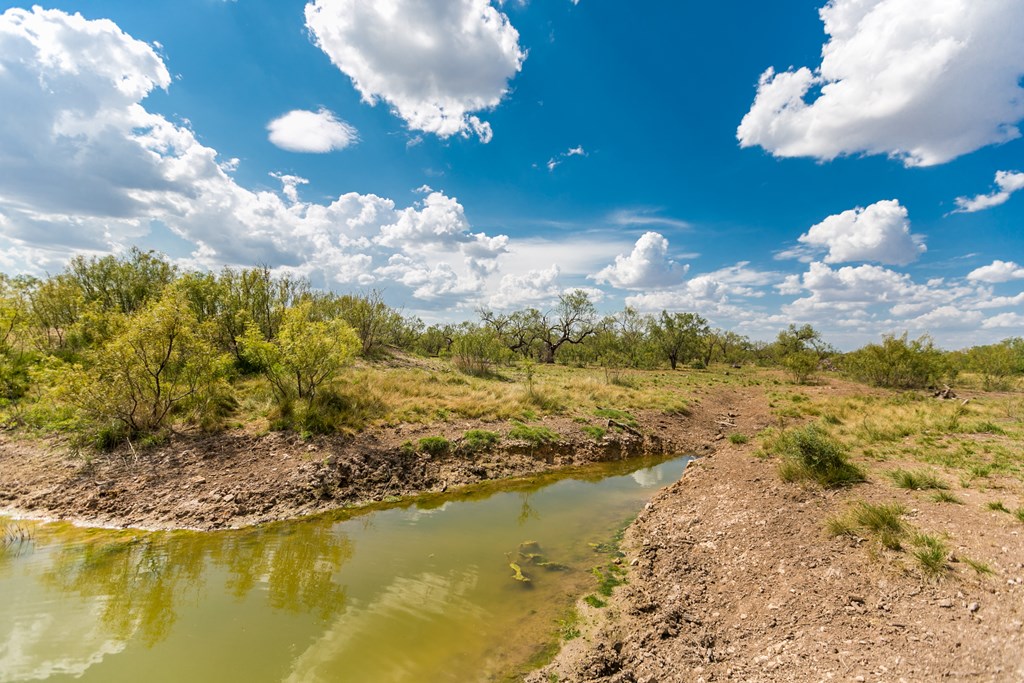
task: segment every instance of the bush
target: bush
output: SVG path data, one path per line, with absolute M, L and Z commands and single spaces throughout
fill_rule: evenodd
M 508 434 L 508 438 L 527 441 L 534 445 L 538 445 L 557 442 L 560 438 L 558 434 L 549 428 L 542 426 L 529 426 L 520 422 L 516 422 L 510 430 Z
M 931 339 L 925 336 L 913 341 L 908 340 L 908 336 L 905 332 L 900 338 L 889 334 L 883 338 L 882 344 L 870 344 L 843 357 L 843 366 L 854 378 L 877 386 L 902 389 L 917 389 L 932 386 L 948 371 L 941 351 L 935 348 Z
M 459 450 L 471 454 L 490 449 L 496 445 L 500 440 L 500 436 L 497 432 L 476 429 L 466 431 L 459 443 Z
M 448 453 L 451 448 L 451 443 L 445 438 L 441 436 L 432 436 L 419 439 L 418 446 L 420 451 L 432 455 L 443 455 Z
M 865 474 L 861 469 L 848 461 L 844 447 L 816 424 L 786 431 L 778 435 L 769 446 L 768 450 L 781 457 L 780 475 L 784 481 L 813 481 L 826 488 L 837 488 L 865 480 Z

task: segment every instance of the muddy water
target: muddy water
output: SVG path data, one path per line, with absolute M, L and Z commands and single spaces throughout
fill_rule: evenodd
M 378 683 L 506 680 L 535 661 L 551 643 L 574 601 L 597 587 L 591 568 L 609 561 L 596 546 L 610 540 L 659 488 L 678 479 L 687 461 L 681 458 L 654 465 L 643 461 L 588 468 L 557 478 L 488 486 L 473 492 L 347 515 L 329 515 L 241 531 L 212 533 L 85 530 L 61 524 L 18 523 L 32 538 L 0 548 L 0 682 L 29 680 L 132 681 L 334 681 Z M 514 581 L 510 560 L 520 565 L 529 582 Z

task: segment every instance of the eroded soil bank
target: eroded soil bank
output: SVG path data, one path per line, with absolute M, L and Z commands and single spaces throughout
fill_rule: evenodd
M 429 425 L 404 425 L 367 431 L 354 437 L 317 437 L 306 441 L 294 434 L 273 432 L 261 435 L 230 432 L 213 435 L 176 435 L 170 443 L 137 454 L 128 449 L 86 458 L 68 453 L 61 445 L 19 440 L 0 434 L 0 510 L 17 517 L 70 520 L 83 525 L 161 529 L 200 529 L 235 528 L 422 493 L 438 492 L 483 481 L 525 476 L 572 466 L 647 455 L 707 453 L 719 429 L 715 424 L 715 405 L 695 406 L 691 415 L 667 415 L 658 411 L 636 412 L 637 427 L 611 425 L 605 435 L 595 440 L 570 418 L 546 418 L 539 423 L 560 435 L 559 443 L 535 445 L 506 437 L 511 424 L 455 421 Z M 469 429 L 486 429 L 504 435 L 497 445 L 483 452 L 430 455 L 402 446 L 425 437 L 442 436 L 454 443 Z
M 993 477 L 983 486 L 951 487 L 960 504 L 936 501 L 929 492 L 898 489 L 884 476 L 885 470 L 909 463 L 881 462 L 868 465 L 869 482 L 845 490 L 828 492 L 780 482 L 775 461 L 756 458 L 757 445 L 722 442 L 712 457 L 693 462 L 681 481 L 660 492 L 628 530 L 623 545 L 631 568 L 628 585 L 618 589 L 606 609 L 579 605 L 586 623 L 582 636 L 566 643 L 556 662 L 526 679 L 531 683 L 598 681 L 609 683 L 662 683 L 670 681 L 935 681 L 939 680 L 1024 681 L 1024 524 L 992 506 L 997 501 L 1024 502 L 1020 480 Z M 910 545 L 899 553 L 877 549 L 867 539 L 829 536 L 825 521 L 859 501 L 902 504 L 908 509 L 907 522 L 917 529 L 946 538 L 951 549 L 942 578 L 924 578 L 913 562 Z M 763 426 L 764 413 L 753 398 L 737 409 L 737 431 L 751 434 Z M 835 381 L 808 393 L 858 391 Z M 982 562 L 990 571 L 978 572 L 967 560 Z

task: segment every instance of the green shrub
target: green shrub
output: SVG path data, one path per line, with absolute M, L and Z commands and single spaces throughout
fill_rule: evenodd
M 448 453 L 451 448 L 451 444 L 448 439 L 441 436 L 422 437 L 418 442 L 419 450 L 430 455 L 442 455 Z
M 534 445 L 538 445 L 558 442 L 560 438 L 558 434 L 549 428 L 542 426 L 530 426 L 517 421 L 509 431 L 508 436 L 512 439 L 527 441 Z
M 747 435 L 739 433 L 734 433 L 729 435 L 728 439 L 732 444 L 740 445 L 748 443 L 749 439 Z
M 926 336 L 910 341 L 906 332 L 902 336 L 886 335 L 881 344 L 870 344 L 843 357 L 843 367 L 856 379 L 878 386 L 903 389 L 925 388 L 934 384 L 949 370 L 940 350 L 935 348 L 931 339 Z
M 783 458 L 779 468 L 780 475 L 784 481 L 813 481 L 826 488 L 835 488 L 865 481 L 865 474 L 860 468 L 848 461 L 844 447 L 816 424 L 784 431 L 774 438 L 767 449 Z
M 500 436 L 498 433 L 491 431 L 476 429 L 466 431 L 459 443 L 459 449 L 464 452 L 472 454 L 492 448 L 499 442 Z

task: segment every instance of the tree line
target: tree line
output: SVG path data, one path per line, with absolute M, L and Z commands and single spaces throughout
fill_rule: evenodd
M 176 420 L 213 428 L 234 409 L 237 383 L 255 375 L 264 377 L 273 397 L 277 427 L 330 431 L 332 414 L 349 408 L 329 386 L 355 357 L 378 358 L 395 350 L 450 359 L 463 372 L 485 377 L 518 362 L 604 367 L 610 379 L 623 369 L 702 368 L 714 363 L 780 366 L 802 383 L 824 370 L 842 370 L 860 381 L 897 388 L 919 388 L 954 381 L 960 372 L 977 373 L 986 389 L 1004 388 L 1024 370 L 1024 341 L 1020 337 L 950 353 L 938 349 L 928 337 L 890 336 L 848 354 L 837 353 L 811 325 L 791 325 L 769 343 L 715 328 L 695 312 L 640 313 L 630 307 L 612 315 L 601 315 L 583 289 L 564 293 L 550 309 L 527 308 L 506 313 L 480 308 L 474 320 L 430 326 L 385 304 L 379 291 L 341 294 L 314 290 L 306 280 L 273 274 L 266 266 L 210 272 L 181 271 L 159 254 L 134 249 L 122 256 L 74 257 L 61 273 L 44 278 L 0 276 L 0 409 L 20 420 L 33 415 L 50 429 L 62 429 L 102 446 L 160 432 Z

